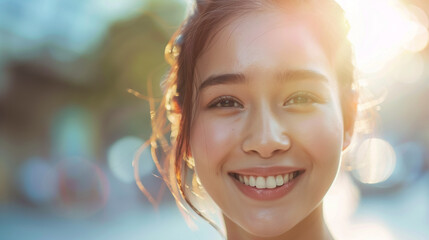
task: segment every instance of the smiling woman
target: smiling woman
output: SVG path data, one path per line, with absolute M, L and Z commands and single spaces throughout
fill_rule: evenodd
M 173 37 L 167 48 L 167 58 L 172 65 L 171 71 L 164 84 L 165 94 L 162 105 L 153 123 L 154 134 L 152 138 L 153 156 L 162 149 L 167 153 L 164 164 L 155 159 L 161 174 L 180 206 L 189 206 L 222 233 L 222 227 L 214 224 L 194 200 L 203 198 L 201 194 L 196 198 L 192 196 L 202 192 L 215 203 L 221 212 L 227 239 L 333 239 L 324 222 L 322 210 L 324 197 L 336 177 L 341 161 L 342 152 L 348 147 L 353 133 L 357 96 L 354 86 L 351 47 L 346 37 L 348 30 L 341 8 L 332 0 L 281 1 L 255 0 L 248 1 L 234 0 L 197 1 L 195 10 Z M 171 149 L 163 138 L 167 125 L 164 112 L 171 123 Z M 195 179 L 189 185 L 186 179 Z

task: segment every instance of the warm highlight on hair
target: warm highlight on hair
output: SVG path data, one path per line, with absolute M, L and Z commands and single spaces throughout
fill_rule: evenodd
M 336 68 L 337 79 L 340 83 L 340 94 L 342 105 L 344 124 L 346 128 L 353 127 L 355 116 L 357 97 L 354 81 L 354 76 L 351 45 L 347 39 L 348 27 L 342 8 L 333 0 L 285 0 L 281 1 L 269 0 L 201 0 L 196 2 L 194 10 L 172 37 L 166 49 L 166 59 L 171 64 L 171 69 L 162 85 L 164 96 L 156 113 L 154 102 L 150 100 L 152 127 L 153 133 L 150 140 L 154 162 L 157 168 L 180 208 L 185 211 L 189 207 L 219 231 L 220 229 L 192 203 L 187 193 L 185 179 L 186 171 L 193 168 L 192 158 L 189 145 L 194 102 L 196 95 L 195 67 L 199 57 L 215 34 L 222 29 L 222 24 L 227 24 L 229 20 L 252 11 L 260 11 L 286 4 L 304 8 L 311 6 L 311 15 L 314 26 L 327 53 L 332 59 Z M 139 186 L 150 200 L 154 201 L 138 180 Z

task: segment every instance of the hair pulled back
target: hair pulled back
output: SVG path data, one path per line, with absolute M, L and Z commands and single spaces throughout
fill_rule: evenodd
M 306 7 L 312 5 L 311 12 L 314 17 L 314 23 L 322 42 L 329 56 L 333 59 L 340 88 L 344 122 L 345 127 L 353 126 L 355 116 L 354 112 L 347 109 L 354 109 L 356 104 L 356 95 L 354 87 L 354 77 L 351 45 L 347 39 L 348 31 L 348 25 L 345 19 L 343 9 L 333 0 L 217 0 L 196 0 L 193 10 L 181 26 L 170 39 L 165 52 L 166 59 L 172 67 L 162 84 L 164 96 L 157 112 L 151 111 L 153 133 L 150 140 L 154 161 L 162 177 L 178 204 L 185 212 L 188 206 L 220 232 L 219 228 L 206 216 L 202 214 L 191 200 L 189 194 L 196 193 L 191 188 L 201 188 L 198 181 L 192 181 L 191 185 L 186 185 L 187 171 L 192 170 L 194 165 L 189 145 L 194 102 L 197 93 L 196 88 L 195 68 L 197 60 L 216 33 L 222 29 L 223 24 L 227 24 L 229 20 L 252 11 L 260 11 L 277 7 L 282 4 L 288 4 L 299 7 Z M 151 104 L 151 110 L 155 106 Z M 143 191 L 151 199 L 147 192 Z M 195 180 L 196 175 L 191 179 Z

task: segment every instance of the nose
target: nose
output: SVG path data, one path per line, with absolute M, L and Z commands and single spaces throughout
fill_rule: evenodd
M 291 146 L 291 140 L 284 125 L 272 112 L 267 110 L 268 111 L 262 111 L 255 113 L 254 117 L 249 118 L 249 122 L 245 139 L 243 140 L 242 147 L 243 151 L 247 153 L 257 153 L 262 158 L 269 158 L 276 154 L 289 150 Z

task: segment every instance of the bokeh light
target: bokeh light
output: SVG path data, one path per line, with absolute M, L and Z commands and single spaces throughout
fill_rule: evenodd
M 406 142 L 395 146 L 395 150 L 397 158 L 396 162 L 396 166 L 390 178 L 381 185 L 384 187 L 389 187 L 398 186 L 404 184 L 410 183 L 416 180 L 421 173 L 424 168 L 425 159 L 424 156 L 424 147 L 420 144 L 416 142 Z
M 22 164 L 20 168 L 19 174 L 20 184 L 21 190 L 23 194 L 28 200 L 34 204 L 49 204 L 53 202 L 57 195 L 58 189 L 58 176 L 55 167 L 46 160 L 40 158 L 34 157 L 29 159 Z
M 107 154 L 108 164 L 110 169 L 116 178 L 126 183 L 130 183 L 135 181 L 134 176 L 134 170 L 132 164 L 134 157 L 138 157 L 139 161 L 139 172 L 140 176 L 149 175 L 153 172 L 155 166 L 153 162 L 149 148 L 144 149 L 140 156 L 136 156 L 138 149 L 144 144 L 144 140 L 136 137 L 131 136 L 127 136 L 116 141 L 109 149 Z
M 94 214 L 104 207 L 108 198 L 109 190 L 109 184 L 103 171 L 96 164 L 82 158 L 68 158 L 60 161 L 57 165 L 59 176 L 59 201 L 57 202 L 58 212 L 65 216 L 75 218 L 86 218 Z
M 355 158 L 352 162 L 353 176 L 363 183 L 372 184 L 379 183 L 384 181 L 390 177 L 394 170 L 396 165 L 396 155 L 394 150 L 392 146 L 386 141 L 382 139 L 376 138 L 365 139 L 359 146 Z
M 73 105 L 64 108 L 55 115 L 52 127 L 53 139 L 52 155 L 58 158 L 79 157 L 91 158 L 94 154 L 93 151 L 95 142 L 94 138 L 96 135 L 96 127 L 94 127 L 95 122 L 88 111 L 82 107 L 77 105 Z

